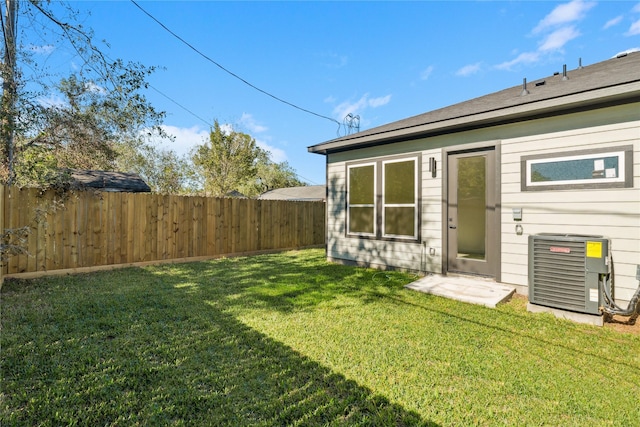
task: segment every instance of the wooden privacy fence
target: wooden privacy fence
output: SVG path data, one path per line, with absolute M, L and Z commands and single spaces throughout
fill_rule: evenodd
M 322 245 L 325 240 L 325 208 L 323 202 L 304 202 L 160 195 L 151 194 L 83 191 L 72 193 L 62 197 L 51 190 L 41 195 L 37 189 L 22 189 L 4 186 L 4 229 L 32 226 L 27 245 L 28 255 L 13 256 L 3 265 L 2 274 L 7 275 L 44 271 L 202 257 L 213 257 L 226 255 Z

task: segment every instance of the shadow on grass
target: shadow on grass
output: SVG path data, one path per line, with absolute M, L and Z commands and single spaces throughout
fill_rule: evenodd
M 157 266 L 153 272 L 191 292 L 202 292 L 222 308 L 229 309 L 235 306 L 246 308 L 266 308 L 286 313 L 291 311 L 314 307 L 322 303 L 331 301 L 339 297 L 356 297 L 360 303 L 368 303 L 403 290 L 403 286 L 411 281 L 408 275 L 397 272 L 386 272 L 327 263 L 323 259 L 322 251 L 301 251 L 294 256 L 288 255 L 267 255 L 244 258 L 227 259 L 191 264 L 187 267 L 171 265 Z
M 9 281 L 3 288 L 2 376 L 3 380 L 2 425 L 54 425 L 79 423 L 85 425 L 213 425 L 217 426 L 352 425 L 383 426 L 436 425 L 399 406 L 239 322 L 227 310 L 234 304 L 268 304 L 284 311 L 317 303 L 331 297 L 333 291 L 319 288 L 331 286 L 341 274 L 348 292 L 351 276 L 364 273 L 345 268 L 323 275 L 324 268 L 315 274 L 298 261 L 263 257 L 253 261 L 223 260 L 214 265 L 206 263 L 146 269 L 131 269 L 98 274 L 46 279 L 31 282 Z M 265 294 L 254 287 L 266 280 L 274 283 L 274 293 Z M 379 286 L 372 282 L 372 293 Z

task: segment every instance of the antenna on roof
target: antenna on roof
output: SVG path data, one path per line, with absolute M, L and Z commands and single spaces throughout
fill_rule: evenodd
M 527 89 L 527 82 L 526 78 L 523 78 L 523 88 L 521 93 L 520 96 L 525 96 L 529 94 L 529 91 Z
M 345 127 L 346 135 L 350 135 L 350 134 L 359 132 L 360 128 L 360 116 L 355 114 L 355 117 L 352 113 L 348 113 L 345 117 L 343 121 Z
M 562 80 L 564 81 L 569 80 L 568 76 L 567 75 L 567 67 L 565 63 L 563 66 L 563 75 Z

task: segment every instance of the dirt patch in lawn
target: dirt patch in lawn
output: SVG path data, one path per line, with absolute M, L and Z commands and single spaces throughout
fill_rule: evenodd
M 604 327 L 612 329 L 618 332 L 635 334 L 640 335 L 640 319 L 636 320 L 635 325 L 629 325 L 627 322 L 629 318 L 621 316 L 614 316 L 612 321 L 605 323 Z
M 633 325 L 628 324 L 628 317 L 615 315 L 611 321 L 604 323 L 603 327 L 622 333 L 628 333 L 633 334 L 640 335 L 640 319 L 639 317 Z M 525 307 L 528 299 L 525 295 L 518 294 L 514 294 L 511 301 L 516 304 L 520 306 Z

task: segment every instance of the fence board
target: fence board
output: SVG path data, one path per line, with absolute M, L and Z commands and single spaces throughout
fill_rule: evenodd
M 37 190 L 2 187 L 4 210 L 1 220 L 6 228 L 31 227 L 27 250 L 31 256 L 12 256 L 2 267 L 2 275 L 73 269 L 177 259 L 224 256 L 225 254 L 246 253 L 278 249 L 320 245 L 324 243 L 324 202 L 306 202 L 174 196 L 146 194 L 80 192 L 68 194 L 62 199 L 52 191 L 40 196 Z

